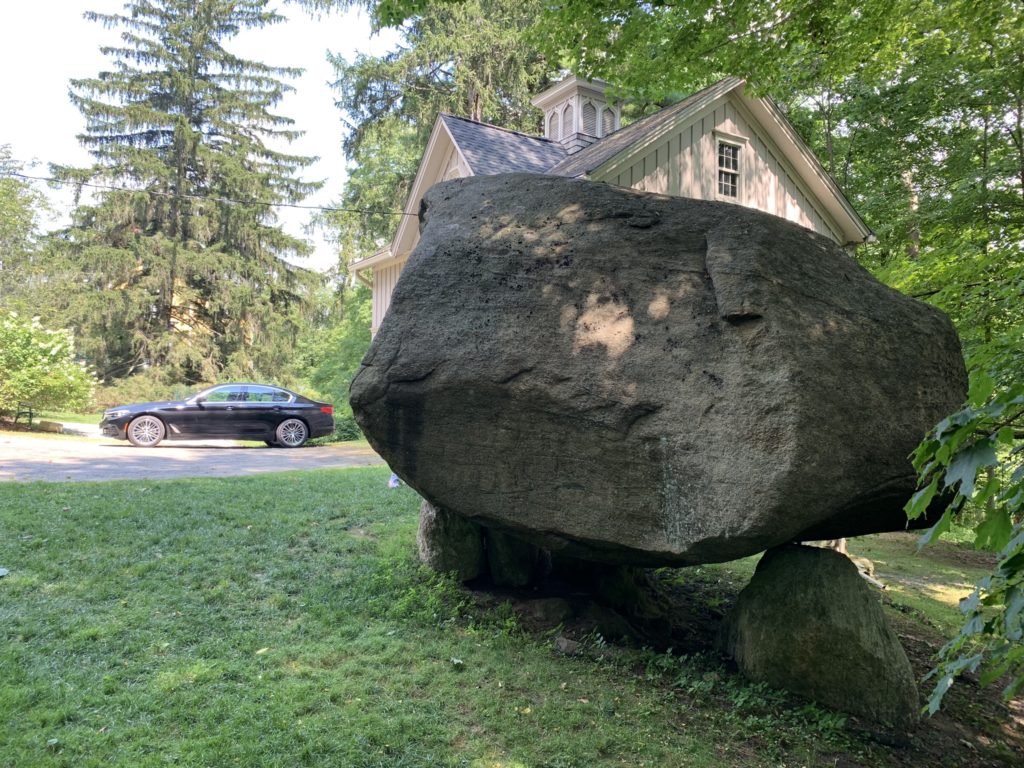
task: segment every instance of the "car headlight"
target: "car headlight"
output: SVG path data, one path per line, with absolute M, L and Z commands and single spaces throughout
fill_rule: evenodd
M 111 419 L 115 419 L 120 418 L 129 414 L 131 410 L 127 409 L 112 409 L 104 412 L 104 418 Z

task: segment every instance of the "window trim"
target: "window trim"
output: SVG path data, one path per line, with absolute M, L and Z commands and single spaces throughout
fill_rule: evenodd
M 715 173 L 713 181 L 714 183 L 715 199 L 735 203 L 740 203 L 743 195 L 742 182 L 743 159 L 747 153 L 743 151 L 748 148 L 749 140 L 745 137 L 722 131 L 713 131 L 715 161 L 714 166 Z M 736 170 L 728 169 L 721 165 L 721 149 L 723 145 L 736 148 Z M 731 195 L 721 191 L 719 175 L 723 172 L 732 174 L 735 178 L 736 195 Z

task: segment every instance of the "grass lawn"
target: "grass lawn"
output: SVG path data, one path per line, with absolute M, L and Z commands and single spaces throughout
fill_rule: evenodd
M 584 654 L 568 657 L 555 651 L 553 631 L 528 630 L 508 601 L 469 592 L 417 566 L 414 549 L 418 497 L 407 488 L 386 489 L 386 467 L 237 478 L 135 483 L 0 484 L 0 566 L 11 572 L 0 580 L 0 766 L 296 766 L 524 768 L 615 766 L 874 766 L 915 764 L 837 715 L 743 681 L 708 654 L 671 655 L 642 648 L 612 648 L 599 637 L 584 638 Z M 749 575 L 754 559 L 735 564 L 679 571 L 679 581 L 699 584 L 705 601 L 729 600 Z M 904 540 L 880 537 L 876 545 L 889 559 L 886 573 L 902 568 Z M 922 591 L 913 598 L 934 602 L 928 610 L 953 622 L 956 606 Z M 948 577 L 922 566 L 935 584 Z
M 102 410 L 98 410 L 94 412 L 84 413 L 78 413 L 55 411 L 45 411 L 37 412 L 34 417 L 34 421 L 45 420 L 60 422 L 67 422 L 81 424 L 94 424 L 98 425 L 102 418 Z

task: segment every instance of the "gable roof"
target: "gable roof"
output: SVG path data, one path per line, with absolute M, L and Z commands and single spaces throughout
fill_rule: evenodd
M 474 175 L 491 175 L 513 172 L 545 173 L 567 156 L 566 150 L 558 143 L 546 138 L 521 133 L 443 113 L 439 118 L 448 130 Z
M 617 131 L 559 162 L 548 170 L 549 174 L 575 177 L 595 175 L 601 179 L 601 172 L 639 151 L 670 131 L 673 126 L 699 114 L 720 99 L 727 97 L 734 98 L 745 109 L 764 132 L 764 137 L 777 147 L 780 155 L 791 165 L 800 180 L 825 208 L 839 227 L 837 234 L 846 239 L 844 244 L 855 244 L 870 240 L 874 235 L 839 187 L 795 130 L 776 103 L 770 98 L 745 95 L 745 81 L 736 77 L 727 77 L 679 102 L 661 110 Z
M 598 168 L 606 162 L 626 151 L 649 136 L 659 133 L 663 128 L 667 129 L 683 113 L 698 111 L 744 82 L 736 77 L 728 77 L 676 103 L 626 126 L 563 160 L 549 169 L 548 174 L 573 177 L 586 175 Z

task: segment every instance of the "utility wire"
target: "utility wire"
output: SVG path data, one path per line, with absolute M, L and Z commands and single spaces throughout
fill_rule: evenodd
M 41 181 L 49 183 L 132 193 L 142 193 L 158 197 L 184 199 L 203 200 L 226 204 L 251 205 L 278 208 L 287 208 L 328 212 L 342 212 L 372 215 L 403 216 L 418 216 L 415 214 L 401 211 L 329 207 L 288 203 L 278 203 L 256 200 L 245 200 L 185 193 L 178 193 L 144 189 L 133 189 L 111 185 L 107 185 L 41 176 L 37 176 L 14 172 L 3 172 L 3 176 L 14 177 L 31 181 Z

